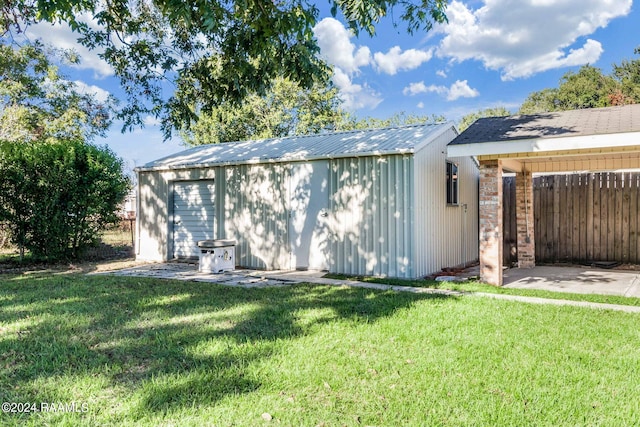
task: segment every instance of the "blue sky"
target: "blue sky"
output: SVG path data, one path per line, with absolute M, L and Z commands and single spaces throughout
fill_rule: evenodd
M 450 2 L 447 12 L 450 23 L 436 27 L 429 33 L 406 34 L 404 23 L 386 18 L 376 28 L 376 35 L 372 37 L 362 32 L 358 38 L 350 34 L 341 21 L 330 17 L 328 4 L 317 3 L 322 13 L 315 31 L 324 58 L 335 67 L 334 83 L 338 86 L 346 108 L 360 116 L 387 117 L 397 112 L 425 115 L 444 115 L 448 120 L 458 121 L 466 114 L 485 108 L 502 106 L 515 112 L 529 93 L 548 87 L 555 87 L 562 75 L 587 63 L 599 67 L 606 73 L 610 72 L 612 64 L 636 57 L 632 51 L 640 44 L 640 13 L 631 0 L 470 0 Z M 62 71 L 86 90 L 104 96 L 108 93 L 119 95 L 118 81 L 113 75 L 113 71 L 93 53 L 74 44 L 75 37 L 67 27 L 40 24 L 30 29 L 30 38 L 42 37 L 44 41 L 62 47 L 76 47 L 83 59 L 80 66 Z M 107 138 L 96 142 L 109 145 L 131 168 L 184 149 L 179 140 L 163 142 L 157 121 L 149 117 L 145 128 L 121 135 L 119 123 L 115 123 Z

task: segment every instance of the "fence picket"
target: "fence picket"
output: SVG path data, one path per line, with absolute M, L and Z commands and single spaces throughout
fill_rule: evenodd
M 620 173 L 604 172 L 601 173 L 547 176 L 536 177 L 533 182 L 534 188 L 534 219 L 537 262 L 574 262 L 615 261 L 625 263 L 640 263 L 640 173 Z M 507 248 L 516 241 L 515 190 L 515 179 L 509 176 L 505 181 L 504 190 L 505 264 L 512 261 Z

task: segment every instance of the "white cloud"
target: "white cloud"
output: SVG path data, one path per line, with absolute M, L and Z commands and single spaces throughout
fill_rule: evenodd
M 398 71 L 411 70 L 417 68 L 423 63 L 428 61 L 432 58 L 433 50 L 431 49 L 426 51 L 415 49 L 410 49 L 403 52 L 399 46 L 393 46 L 387 53 L 377 52 L 374 55 L 374 60 L 377 70 L 390 75 L 395 75 Z
M 355 110 L 364 108 L 373 109 L 383 100 L 380 95 L 365 83 L 361 84 L 354 83 L 353 76 L 359 74 L 360 68 L 371 64 L 371 53 L 369 48 L 365 46 L 356 47 L 351 41 L 353 34 L 338 20 L 331 18 L 324 18 L 314 28 L 314 32 L 321 50 L 321 55 L 326 61 L 334 66 L 334 72 L 333 81 L 338 88 L 346 109 Z
M 447 90 L 447 100 L 452 101 L 456 100 L 462 97 L 465 98 L 471 98 L 479 96 L 479 91 L 470 87 L 469 86 L 467 80 L 462 81 L 458 80 Z
M 145 126 L 149 126 L 151 127 L 156 126 L 160 126 L 161 123 L 160 120 L 155 117 L 148 115 L 146 117 L 145 115 L 143 122 Z
M 372 66 L 379 72 L 394 75 L 400 71 L 413 70 L 432 58 L 434 49 L 425 50 L 411 49 L 404 51 L 398 46 L 393 47 L 386 53 L 376 52 L 373 56 L 368 46 L 357 46 L 351 41 L 353 34 L 339 21 L 333 18 L 324 18 L 312 29 L 319 45 L 321 57 L 334 67 L 333 81 L 338 88 L 346 109 L 353 110 L 365 108 L 374 109 L 383 101 L 382 97 L 365 82 L 356 82 L 356 78 L 361 78 L 361 67 Z
M 100 102 L 105 102 L 108 98 L 110 94 L 109 92 L 97 86 L 93 85 L 89 85 L 81 81 L 77 80 L 73 82 L 77 88 L 79 92 L 86 94 L 93 94 L 96 100 Z
M 443 70 L 438 70 L 437 72 L 436 70 L 436 75 L 443 78 L 446 78 L 447 76 L 446 72 Z
M 424 93 L 433 92 L 441 94 L 446 93 L 447 88 L 443 86 L 438 86 L 434 85 L 426 86 L 423 81 L 419 81 L 421 82 L 411 83 L 403 89 L 403 94 L 412 96 L 417 94 Z
M 93 70 L 96 78 L 102 78 L 114 75 L 114 69 L 100 58 L 95 50 L 90 50 L 77 42 L 78 34 L 73 32 L 69 26 L 65 24 L 55 24 L 39 23 L 34 25 L 29 26 L 26 34 L 29 39 L 41 39 L 46 43 L 58 48 L 75 50 L 80 56 L 81 60 L 79 64 L 72 64 L 71 66 L 78 69 L 84 69 Z M 98 27 L 96 23 L 89 16 L 85 14 L 84 21 L 94 28 Z
M 382 100 L 379 93 L 376 92 L 366 85 L 354 84 L 348 74 L 347 74 L 339 68 L 335 68 L 333 80 L 340 91 L 340 95 L 344 102 L 344 107 L 349 110 L 355 110 L 363 108 L 373 109 L 377 107 Z
M 471 98 L 479 96 L 479 91 L 470 87 L 469 86 L 467 80 L 462 81 L 458 80 L 448 88 L 446 86 L 438 85 L 425 85 L 423 81 L 409 84 L 410 85 L 403 89 L 403 94 L 411 96 L 423 93 L 436 93 L 445 96 L 448 101 L 453 101 L 462 98 Z
M 548 69 L 582 65 L 595 62 L 599 58 L 603 51 L 602 45 L 596 40 L 588 39 L 582 48 L 576 49 L 571 49 L 566 56 L 562 56 L 561 52 L 555 51 L 543 56 L 521 61 L 520 63 L 516 63 L 510 64 L 504 67 L 505 77 L 502 78 L 506 80 L 518 77 L 525 77 Z
M 460 61 L 471 59 L 480 60 L 488 69 L 501 70 L 503 80 L 525 77 L 550 69 L 596 62 L 603 51 L 600 42 L 588 38 L 580 47 L 574 47 L 580 38 L 592 35 L 597 29 L 606 27 L 611 20 L 629 14 L 633 0 L 565 0 L 561 1 L 533 0 L 526 2 L 519 0 L 484 0 L 484 5 L 478 9 L 472 10 L 460 1 L 453 0 L 447 10 L 449 24 L 439 26 L 437 31 L 445 34 L 438 49 L 438 55 Z
M 424 104 L 423 102 L 419 102 L 416 106 L 417 108 L 422 109 L 423 109 L 425 105 Z
M 367 65 L 371 62 L 371 54 L 369 48 L 365 46 L 357 48 L 350 40 L 354 36 L 351 32 L 345 28 L 343 24 L 334 18 L 324 18 L 315 26 L 313 30 L 321 50 L 321 55 L 330 63 L 340 68 L 347 73 L 355 73 L 361 67 Z

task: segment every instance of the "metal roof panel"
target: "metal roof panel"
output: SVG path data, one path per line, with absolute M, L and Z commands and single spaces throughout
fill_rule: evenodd
M 228 164 L 259 163 L 308 160 L 326 158 L 372 155 L 384 155 L 414 152 L 418 144 L 429 142 L 454 125 L 450 123 L 402 126 L 379 129 L 361 130 L 310 135 L 204 145 L 191 148 L 146 164 L 136 169 L 140 171 L 151 170 L 178 169 Z

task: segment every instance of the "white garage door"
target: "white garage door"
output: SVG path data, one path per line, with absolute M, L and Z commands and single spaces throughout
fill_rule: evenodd
M 173 200 L 173 258 L 198 257 L 197 241 L 214 239 L 214 181 L 208 181 L 196 181 L 178 182 L 174 183 Z

